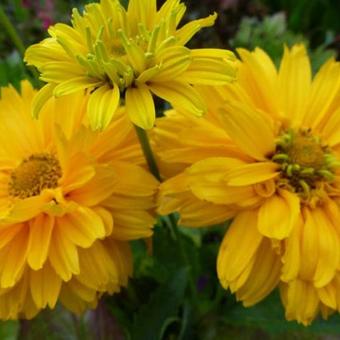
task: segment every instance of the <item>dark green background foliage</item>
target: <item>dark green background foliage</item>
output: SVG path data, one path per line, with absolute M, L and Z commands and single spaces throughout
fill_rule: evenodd
M 218 248 L 227 225 L 201 229 L 181 228 L 181 243 L 166 218 L 162 218 L 155 228 L 152 257 L 144 240 L 132 243 L 135 260 L 135 274 L 128 287 L 119 294 L 103 299 L 96 310 L 88 312 L 79 319 L 59 307 L 55 310 L 42 312 L 34 321 L 6 322 L 0 324 L 0 339 L 124 339 L 140 340 L 181 339 L 215 340 L 236 339 L 340 339 L 340 318 L 335 316 L 326 321 L 318 320 L 310 327 L 306 328 L 295 323 L 285 321 L 282 307 L 276 292 L 254 307 L 246 309 L 219 285 L 215 270 Z M 185 21 L 207 15 L 214 11 L 220 13 L 215 27 L 201 31 L 189 45 L 196 47 L 224 47 L 234 50 L 238 47 L 252 48 L 259 46 L 266 50 L 277 64 L 282 56 L 283 44 L 291 45 L 297 42 L 303 42 L 309 46 L 314 72 L 330 56 L 339 57 L 340 45 L 340 0 L 187 0 L 188 10 Z M 17 29 L 26 46 L 39 41 L 47 35 L 40 12 L 52 22 L 68 22 L 70 10 L 74 7 L 82 8 L 88 0 L 53 0 L 53 9 L 46 12 L 44 0 L 32 0 L 33 5 L 24 7 L 21 0 L 1 0 L 1 5 Z M 17 88 L 22 78 L 34 78 L 33 70 L 27 70 L 21 60 L 21 56 L 8 38 L 5 31 L 0 29 L 0 86 L 12 83 Z

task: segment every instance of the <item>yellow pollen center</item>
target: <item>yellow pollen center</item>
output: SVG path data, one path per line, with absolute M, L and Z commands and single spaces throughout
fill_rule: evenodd
M 58 160 L 53 155 L 45 153 L 34 154 L 22 161 L 22 162 L 11 174 L 9 184 L 9 195 L 23 199 L 39 195 L 43 189 L 50 189 L 58 187 L 58 182 L 62 175 L 62 171 Z
M 309 137 L 301 136 L 297 136 L 294 140 L 288 151 L 288 155 L 293 163 L 298 164 L 304 167 L 311 167 L 315 169 L 319 169 L 323 166 L 324 162 L 324 152 L 320 143 Z
M 304 199 L 308 200 L 317 192 L 322 191 L 325 184 L 333 182 L 335 177 L 335 169 L 339 166 L 339 162 L 328 146 L 323 144 L 319 137 L 312 135 L 310 130 L 302 130 L 298 131 L 288 130 L 278 137 L 276 151 L 272 158 L 273 161 L 279 163 L 281 168 L 281 174 L 276 184 L 300 195 Z

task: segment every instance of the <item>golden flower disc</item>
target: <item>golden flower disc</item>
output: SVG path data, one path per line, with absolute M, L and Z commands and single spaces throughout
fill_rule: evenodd
M 62 175 L 61 167 L 58 160 L 52 155 L 43 153 L 41 154 L 34 154 L 24 160 L 17 168 L 12 171 L 9 184 L 9 195 L 23 199 L 30 197 L 39 195 L 43 189 L 50 189 L 58 187 L 58 181 Z

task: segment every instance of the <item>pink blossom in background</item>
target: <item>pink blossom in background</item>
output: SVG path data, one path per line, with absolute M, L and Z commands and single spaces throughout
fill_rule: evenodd
M 27 8 L 29 8 L 33 10 L 37 13 L 37 17 L 41 20 L 43 28 L 46 29 L 52 24 L 53 24 L 54 0 L 46 0 L 42 2 L 37 0 L 22 0 L 22 5 Z

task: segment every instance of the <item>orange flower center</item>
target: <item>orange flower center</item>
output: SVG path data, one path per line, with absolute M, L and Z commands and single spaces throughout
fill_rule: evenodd
M 58 187 L 58 182 L 62 175 L 61 167 L 59 162 L 53 155 L 45 153 L 35 154 L 23 160 L 21 164 L 15 169 L 11 173 L 9 184 L 9 195 L 23 199 L 39 195 L 43 189 L 50 189 Z

